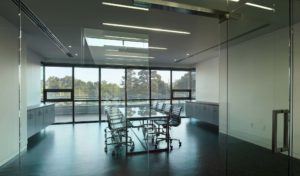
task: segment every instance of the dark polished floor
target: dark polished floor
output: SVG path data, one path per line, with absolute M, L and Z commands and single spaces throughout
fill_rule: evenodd
M 205 126 L 194 120 L 184 119 L 180 127 L 172 129 L 172 134 L 182 140 L 183 145 L 180 149 L 174 144 L 174 150 L 169 153 L 164 152 L 160 153 L 136 155 L 127 157 L 112 157 L 111 153 L 106 154 L 103 149 L 104 147 L 104 134 L 103 130 L 106 126 L 106 122 L 101 124 L 97 123 L 69 125 L 56 125 L 48 127 L 45 131 L 33 137 L 30 141 L 27 152 L 23 153 L 20 158 L 14 160 L 0 168 L 0 175 L 3 176 L 100 176 L 117 176 L 121 175 L 140 176 L 152 175 L 159 176 L 179 176 L 184 175 L 191 176 L 195 175 L 208 176 L 221 176 L 225 175 L 240 176 L 288 176 L 288 158 L 283 155 L 274 155 L 270 151 L 242 141 L 230 138 L 228 141 L 228 151 L 226 148 L 226 136 L 217 133 L 213 128 Z M 296 161 L 292 163 L 296 166 L 293 170 L 295 176 L 300 174 L 300 162 Z

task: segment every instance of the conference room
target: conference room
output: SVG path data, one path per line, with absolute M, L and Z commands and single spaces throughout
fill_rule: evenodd
M 39 175 L 45 176 L 142 175 L 173 175 L 252 176 L 297 176 L 300 172 L 299 89 L 299 65 L 300 17 L 299 12 L 300 4 L 298 0 L 281 1 L 275 0 L 137 0 L 2 0 L 0 6 L 0 175 L 26 176 Z

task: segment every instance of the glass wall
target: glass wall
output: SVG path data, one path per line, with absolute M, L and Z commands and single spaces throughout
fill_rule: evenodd
M 171 71 L 167 70 L 151 70 L 151 99 L 170 100 L 171 98 L 171 82 L 170 78 L 171 74 Z
M 45 67 L 45 78 L 44 85 L 45 83 L 44 97 L 44 101 L 49 103 L 50 102 L 54 102 L 55 104 L 55 123 L 64 123 L 73 122 L 73 68 L 71 67 Z
M 126 77 L 127 77 L 126 81 L 127 85 L 127 105 L 128 107 L 132 106 L 145 107 L 149 107 L 150 92 L 149 79 L 149 70 L 143 69 L 127 69 L 127 73 Z
M 228 11 L 232 12 L 232 17 L 224 24 L 223 29 L 227 32 L 226 47 L 223 58 L 227 61 L 227 74 L 227 93 L 227 116 L 228 152 L 227 165 L 228 175 L 234 175 L 237 173 L 245 173 L 240 175 L 272 175 L 285 176 L 290 174 L 290 158 L 292 149 L 289 145 L 290 141 L 289 132 L 289 122 L 288 118 L 293 118 L 289 114 L 291 109 L 290 94 L 290 71 L 291 65 L 290 50 L 289 1 L 283 1 L 269 0 L 265 1 L 238 2 L 228 1 Z M 233 15 L 238 15 L 235 19 Z
M 106 114 L 106 110 L 109 108 L 114 107 L 125 107 L 125 83 L 126 85 L 125 78 L 125 69 L 106 68 L 102 68 L 101 71 L 101 120 L 107 120 Z
M 181 106 L 183 107 L 181 115 L 184 116 L 185 116 L 186 112 L 185 111 L 185 101 L 191 100 L 192 98 L 192 83 L 195 83 L 192 81 L 191 72 L 187 71 L 172 71 L 172 95 L 171 93 L 172 99 L 172 104 L 176 106 Z
M 97 68 L 85 68 L 75 67 L 74 70 L 74 90 L 75 112 L 75 122 L 92 121 L 99 121 L 99 69 Z
M 56 118 L 56 123 L 63 123 L 72 122 L 74 112 L 74 122 L 93 122 L 101 120 L 103 121 L 107 120 L 106 114 L 105 110 L 113 106 L 123 107 L 128 106 L 150 107 L 150 103 L 160 102 L 164 102 L 168 104 L 172 103 L 183 107 L 183 111 L 181 115 L 185 117 L 185 101 L 191 100 L 195 79 L 193 75 L 193 71 L 184 70 L 158 69 L 120 68 L 83 67 L 71 66 L 67 67 L 63 66 L 51 66 L 42 67 L 45 69 L 45 88 L 43 98 L 45 98 L 45 102 L 54 102 L 58 108 Z M 98 84 L 101 79 L 101 85 Z M 74 89 L 73 87 L 74 80 Z

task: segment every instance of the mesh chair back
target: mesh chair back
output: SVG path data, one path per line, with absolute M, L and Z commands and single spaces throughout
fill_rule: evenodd
M 181 117 L 180 115 L 183 108 L 182 106 L 173 106 L 171 111 L 170 120 L 170 126 L 179 126 L 181 123 Z
M 169 114 L 171 111 L 172 106 L 169 104 L 165 104 L 163 108 L 163 112 Z
M 157 109 L 158 103 L 158 102 L 154 103 L 153 103 L 151 108 L 155 110 Z
M 158 103 L 157 108 L 157 110 L 162 111 L 163 111 L 164 105 L 166 104 L 162 103 Z

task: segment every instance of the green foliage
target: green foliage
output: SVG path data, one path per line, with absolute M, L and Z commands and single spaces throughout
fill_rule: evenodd
M 128 99 L 149 99 L 149 70 L 139 70 L 127 69 L 127 91 Z M 124 76 L 121 85 L 113 83 L 109 83 L 106 81 L 101 81 L 101 100 L 125 100 L 125 78 Z M 75 97 L 78 99 L 98 99 L 99 93 L 99 82 L 86 82 L 81 80 L 75 79 L 75 85 L 74 83 L 75 91 Z M 169 99 L 170 97 L 170 84 L 163 81 L 160 75 L 155 71 L 151 71 L 151 78 L 152 98 Z M 63 78 L 53 77 L 49 77 L 46 81 L 46 89 L 72 89 L 72 76 L 66 76 Z M 187 88 L 189 84 L 189 74 L 185 74 L 184 76 L 179 79 L 174 83 L 173 87 L 177 89 L 183 88 Z

